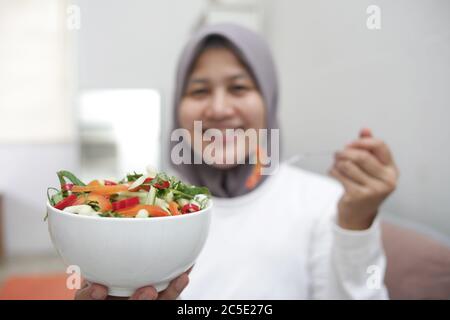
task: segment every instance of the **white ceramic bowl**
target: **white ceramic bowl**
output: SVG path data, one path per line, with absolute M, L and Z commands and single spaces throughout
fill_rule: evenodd
M 118 296 L 131 296 L 135 290 L 143 286 L 152 285 L 159 291 L 164 290 L 170 281 L 190 268 L 194 263 L 205 243 L 209 229 L 212 206 L 211 200 L 208 207 L 198 212 L 178 216 L 147 218 L 112 218 L 83 216 L 58 210 L 47 203 L 48 225 L 51 238 L 56 249 L 66 264 L 79 266 L 83 279 L 107 286 L 109 290 L 109 295 Z

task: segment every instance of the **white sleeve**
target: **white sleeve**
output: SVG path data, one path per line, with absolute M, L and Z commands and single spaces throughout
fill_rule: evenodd
M 386 261 L 381 239 L 381 232 L 379 218 L 375 220 L 369 229 L 361 231 L 346 230 L 338 226 L 336 219 L 337 203 L 335 202 L 316 224 L 313 231 L 309 255 L 309 270 L 311 275 L 310 290 L 310 298 L 315 299 L 388 299 L 387 289 L 384 284 Z

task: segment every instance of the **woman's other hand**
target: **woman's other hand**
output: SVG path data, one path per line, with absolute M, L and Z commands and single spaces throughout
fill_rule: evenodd
M 338 204 L 338 223 L 342 228 L 354 230 L 362 230 L 370 227 L 378 212 L 379 208 L 382 203 L 396 188 L 399 172 L 393 158 L 388 146 L 381 140 L 373 137 L 370 129 L 362 129 L 359 138 L 335 154 L 335 163 L 328 173 L 342 183 L 345 191 Z

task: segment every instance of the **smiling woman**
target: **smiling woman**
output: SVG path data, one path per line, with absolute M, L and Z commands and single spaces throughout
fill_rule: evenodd
M 199 133 L 194 130 L 194 120 L 202 120 L 202 132 L 212 128 L 225 133 L 225 129 L 249 129 L 258 130 L 264 128 L 266 120 L 264 102 L 253 75 L 243 61 L 235 54 L 236 48 L 223 37 L 211 36 L 206 40 L 201 53 L 193 64 L 179 108 L 178 115 L 181 127 L 186 128 L 191 133 L 191 137 Z M 224 133 L 221 146 L 217 144 L 217 140 L 211 143 L 211 139 L 203 139 L 201 146 L 191 142 L 194 147 L 194 152 L 202 154 L 209 144 L 215 143 L 215 157 L 223 160 L 219 163 L 214 161 L 213 165 L 220 168 L 229 168 L 233 166 L 227 163 L 226 159 L 229 142 L 228 135 Z M 240 161 L 256 150 L 255 145 L 251 148 L 243 135 L 238 135 L 232 151 Z M 244 152 L 239 152 L 238 145 L 246 145 Z
M 279 134 L 278 129 L 261 129 L 249 128 L 245 130 L 242 128 L 213 128 L 203 129 L 203 121 L 193 120 L 193 130 L 182 128 L 175 129 L 171 134 L 171 141 L 178 143 L 172 146 L 171 155 L 171 160 L 173 164 L 178 165 L 183 164 L 185 165 L 205 163 L 223 169 L 230 168 L 238 164 L 255 164 L 259 161 L 264 167 L 261 168 L 263 174 L 269 174 L 278 168 L 279 162 Z M 273 137 L 270 139 L 272 152 L 269 156 L 265 147 L 269 136 Z M 194 154 L 192 159 L 191 148 L 194 149 Z
M 376 217 L 379 205 L 395 188 L 397 170 L 389 149 L 381 140 L 374 138 L 370 129 L 363 129 L 356 140 L 337 154 L 331 173 L 342 185 L 324 177 L 283 164 L 273 175 L 261 175 L 259 180 L 253 172 L 261 171 L 261 164 L 209 164 L 204 151 L 216 142 L 203 139 L 200 144 L 191 141 L 191 153 L 202 156 L 203 164 L 174 164 L 174 169 L 193 183 L 207 186 L 215 198 L 214 219 L 209 238 L 190 275 L 190 283 L 181 296 L 188 299 L 227 299 L 231 298 L 252 299 L 279 298 L 383 299 L 388 296 L 383 284 L 385 257 L 380 237 L 380 225 Z M 196 124 L 201 121 L 204 129 L 199 131 L 206 134 L 210 129 L 222 134 L 230 130 L 250 130 L 277 129 L 278 88 L 274 62 L 268 46 L 260 36 L 245 28 L 231 24 L 220 24 L 204 27 L 191 38 L 181 56 L 177 77 L 174 110 L 175 129 L 181 128 L 195 134 Z M 222 157 L 229 155 L 228 142 L 218 151 Z M 269 154 L 279 149 L 279 144 L 275 144 Z M 249 156 L 251 151 L 248 147 L 243 157 Z

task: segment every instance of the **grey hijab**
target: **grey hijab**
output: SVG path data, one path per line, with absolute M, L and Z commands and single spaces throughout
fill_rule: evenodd
M 274 62 L 269 48 L 265 41 L 255 32 L 240 26 L 226 23 L 207 26 L 196 32 L 191 38 L 185 47 L 179 60 L 176 79 L 174 102 L 174 129 L 179 127 L 177 110 L 184 93 L 186 83 L 193 64 L 198 56 L 206 40 L 211 36 L 220 36 L 226 39 L 235 49 L 235 53 L 247 67 L 254 78 L 265 103 L 267 127 L 269 134 L 271 129 L 278 129 L 277 109 L 278 99 L 278 85 Z M 241 164 L 229 169 L 218 169 L 203 163 L 204 164 L 190 164 L 172 165 L 173 169 L 191 184 L 208 187 L 212 194 L 217 197 L 236 197 L 250 192 L 245 183 L 254 170 L 254 164 Z M 267 176 L 263 176 L 255 188 L 262 184 Z M 270 133 L 267 145 L 270 153 Z M 178 142 L 171 142 L 172 147 Z M 193 156 L 193 150 L 190 155 Z

